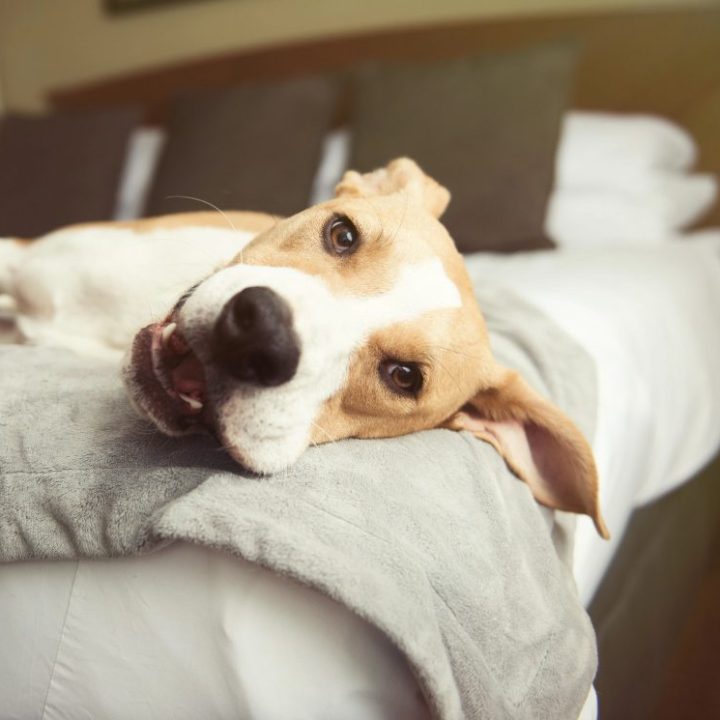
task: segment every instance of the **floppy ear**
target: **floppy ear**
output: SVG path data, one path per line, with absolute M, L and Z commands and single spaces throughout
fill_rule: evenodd
M 337 196 L 361 196 L 366 197 L 404 193 L 412 200 L 421 204 L 429 212 L 438 219 L 443 214 L 450 200 L 449 191 L 424 173 L 415 162 L 407 158 L 399 158 L 390 162 L 385 168 L 381 168 L 369 173 L 361 174 L 355 171 L 347 171 L 335 189 Z
M 590 446 L 578 429 L 560 410 L 533 390 L 516 372 L 500 369 L 496 382 L 488 389 L 482 390 L 445 423 L 446 428 L 471 431 L 475 436 L 492 444 L 503 457 L 512 471 L 529 485 L 537 501 L 551 508 L 590 515 L 598 532 L 603 538 L 608 539 L 609 534 L 599 508 L 597 471 Z

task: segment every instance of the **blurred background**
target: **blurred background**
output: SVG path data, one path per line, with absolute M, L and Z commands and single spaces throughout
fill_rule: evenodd
M 77 0 L 62 3 L 37 0 L 0 1 L 0 107 L 7 116 L 0 140 L 0 235 L 34 236 L 70 222 L 200 209 L 200 202 L 166 198 L 171 195 L 192 195 L 221 206 L 289 213 L 326 194 L 340 167 L 348 161 L 362 169 L 387 161 L 387 154 L 410 153 L 456 193 L 447 222 L 465 248 L 461 205 L 477 206 L 477 196 L 462 198 L 466 184 L 482 185 L 487 174 L 469 166 L 467 147 L 478 149 L 495 168 L 492 187 L 522 191 L 532 221 L 498 228 L 499 236 L 478 249 L 523 247 L 537 227 L 550 198 L 555 150 L 562 151 L 560 126 L 568 110 L 653 114 L 679 123 L 695 140 L 692 162 L 697 172 L 720 171 L 720 4 L 693 0 L 446 0 L 442 2 L 359 0 Z M 635 218 L 635 228 L 646 235 L 673 232 L 697 223 L 718 224 L 720 211 L 712 205 L 709 186 L 671 190 L 673 207 Z M 433 114 L 409 139 L 403 111 L 422 115 L 423 93 L 441 91 L 445 101 L 466 106 L 444 127 Z M 380 80 L 377 64 L 440 61 L 453 58 L 467 60 L 431 77 L 422 71 Z M 337 140 L 319 178 L 315 171 L 326 132 L 353 126 L 355 145 Z M 560 198 L 548 221 L 557 243 L 572 227 L 573 211 Z M 282 147 L 268 147 L 284 122 L 294 115 L 293 132 Z M 505 192 L 482 189 L 490 206 L 501 202 Z M 525 158 L 523 177 L 514 170 L 513 148 Z M 442 135 L 444 147 L 430 147 L 425 134 Z M 44 123 L 23 114 L 53 112 Z M 402 97 L 384 97 L 398 88 L 413 85 Z M 674 169 L 690 167 L 687 158 L 674 158 Z M 498 146 L 496 127 L 506 127 L 503 144 Z M 49 152 L 30 153 L 45 142 Z M 83 162 L 82 178 L 71 168 Z M 270 93 L 268 84 L 286 84 Z
M 327 197 L 346 166 L 368 171 L 403 153 L 411 156 L 454 193 L 445 221 L 461 250 L 502 252 L 625 243 L 653 247 L 720 225 L 716 177 L 720 172 L 720 2 L 681 0 L 205 0 L 0 0 L 0 236 L 35 237 L 62 225 L 89 220 L 126 219 L 216 206 L 288 214 Z M 720 474 L 717 461 L 703 472 L 628 501 L 622 512 L 627 525 L 586 597 L 600 642 L 600 673 L 596 682 L 603 718 L 720 717 L 720 543 Z

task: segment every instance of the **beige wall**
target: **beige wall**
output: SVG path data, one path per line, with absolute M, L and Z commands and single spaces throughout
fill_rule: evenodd
M 178 60 L 298 40 L 391 27 L 523 14 L 580 12 L 604 9 L 674 6 L 718 5 L 720 0 L 208 0 L 115 16 L 104 14 L 101 0 L 0 0 L 0 94 L 8 108 L 28 110 L 42 108 L 47 89 L 66 87 L 151 66 L 171 63 Z

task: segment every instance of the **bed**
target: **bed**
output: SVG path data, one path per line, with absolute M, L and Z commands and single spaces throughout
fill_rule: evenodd
M 113 706 L 123 707 L 130 688 L 150 707 L 175 702 L 174 716 L 195 717 L 210 705 L 219 718 L 235 705 L 253 717 L 284 718 L 291 708 L 302 706 L 309 717 L 424 717 L 411 676 L 401 657 L 382 635 L 332 601 L 311 590 L 225 554 L 189 545 L 177 545 L 142 559 L 23 564 L 3 567 L 2 600 L 5 617 L 15 616 L 7 640 L 26 649 L 3 672 L 2 696 L 22 698 L 16 716 L 35 716 L 39 705 L 62 708 L 81 704 L 93 715 L 108 716 Z M 597 538 L 589 522 L 579 521 L 573 565 L 583 603 L 590 604 L 618 547 L 633 510 L 671 492 L 707 463 L 717 449 L 720 405 L 707 400 L 719 397 L 720 332 L 714 320 L 720 307 L 720 232 L 704 231 L 676 242 L 647 247 L 581 248 L 503 255 L 477 253 L 466 258 L 474 282 L 508 285 L 547 314 L 591 353 L 598 371 L 599 407 L 594 445 L 602 481 L 602 504 L 614 538 L 608 543 Z M 148 667 L 163 664 L 165 681 L 137 672 L 136 665 L 117 658 L 142 658 Z M 34 681 L 19 694 L 10 689 L 30 674 Z M 88 703 L 87 687 L 103 688 Z M 327 693 L 327 676 L 334 678 L 332 698 Z M 35 668 L 39 657 L 56 658 Z M 593 717 L 592 698 L 584 717 Z
M 185 543 L 139 559 L 20 564 L 4 567 L 0 595 L 4 618 L 14 618 L 5 632 L 6 645 L 23 648 L 3 670 L 0 696 L 17 699 L 10 717 L 36 717 L 42 705 L 50 718 L 63 707 L 82 707 L 92 716 L 112 717 L 112 707 L 128 708 L 128 697 L 143 698 L 134 716 L 162 707 L 174 717 L 225 717 L 236 710 L 251 717 L 284 718 L 301 706 L 305 717 L 426 717 L 405 662 L 380 633 L 333 601 L 291 581 L 224 554 Z M 717 448 L 720 406 L 707 403 L 705 394 L 720 398 L 714 369 L 720 359 L 720 334 L 708 308 L 720 308 L 720 237 L 712 233 L 682 245 L 629 251 L 546 253 L 511 256 L 471 256 L 467 262 L 475 280 L 521 281 L 522 292 L 590 350 L 599 371 L 600 407 L 594 445 L 601 473 L 603 508 L 615 538 L 606 544 L 596 537 L 589 522 L 579 523 L 574 562 L 581 597 L 587 604 L 594 595 L 635 508 L 669 492 L 705 464 Z M 623 276 L 641 302 L 629 305 L 616 302 Z M 677 322 L 688 317 L 707 317 L 707 324 Z M 162 667 L 161 674 L 138 671 L 138 661 L 146 668 Z M 667 351 L 679 344 L 694 351 L 680 354 Z M 697 382 L 682 385 L 677 379 L 690 376 Z M 646 329 L 639 343 L 638 327 Z M 685 392 L 671 392 L 679 383 Z M 629 477 L 645 481 L 630 485 Z
M 144 558 L 23 564 L 2 567 L 0 604 L 17 619 L 8 629 L 9 642 L 22 650 L 0 672 L 0 695 L 16 699 L 10 717 L 62 717 L 62 707 L 84 706 L 89 716 L 111 717 L 111 710 L 137 698 L 137 717 L 158 707 L 173 708 L 172 717 L 225 717 L 237 712 L 251 717 L 424 718 L 427 713 L 404 659 L 382 634 L 321 594 L 228 555 L 181 543 Z M 599 634 L 600 672 L 597 682 L 604 717 L 624 717 L 634 705 L 633 717 L 648 716 L 656 697 L 650 688 L 634 694 L 631 680 L 621 676 L 619 656 L 626 655 L 624 670 L 651 657 L 655 647 L 666 653 L 684 606 L 680 601 L 664 606 L 635 647 L 627 648 L 625 614 L 636 624 L 636 609 L 658 585 L 643 587 L 643 578 L 652 578 L 664 550 L 677 544 L 682 525 L 660 538 L 652 556 L 643 556 L 657 536 L 658 523 L 671 518 L 691 519 L 717 495 L 716 473 L 709 474 L 692 500 L 676 495 L 699 484 L 690 480 L 713 459 L 720 443 L 720 325 L 720 230 L 688 232 L 675 228 L 662 238 L 642 236 L 642 242 L 587 245 L 568 228 L 562 248 L 509 254 L 468 253 L 466 262 L 474 280 L 508 286 L 551 318 L 589 353 L 597 368 L 599 407 L 593 446 L 600 471 L 602 505 L 613 536 L 607 544 L 596 537 L 589 522 L 578 522 L 573 566 L 581 600 L 589 609 Z M 115 212 L 120 218 L 138 215 L 163 136 L 154 129 L 133 137 L 134 161 L 126 165 Z M 324 161 L 315 177 L 315 194 L 320 197 L 347 160 L 347 148 L 337 136 L 326 138 Z M 680 561 L 674 567 L 677 597 L 690 595 L 703 567 Z M 702 558 L 716 535 L 717 519 L 709 510 L 702 529 L 684 551 Z M 663 671 L 662 662 L 638 674 L 649 684 Z M 591 692 L 581 718 L 597 717 L 597 702 Z M 79 96 L 66 92 L 59 98 L 66 103 Z M 33 681 L 18 691 L 18 683 L 32 675 Z M 147 668 L 162 668 L 162 682 Z M 636 577 L 628 584 L 628 567 Z

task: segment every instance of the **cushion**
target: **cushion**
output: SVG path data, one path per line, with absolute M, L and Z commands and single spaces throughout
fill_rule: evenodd
M 128 108 L 93 111 L 69 112 L 37 116 L 11 114 L 0 119 L 0 236 L 35 237 L 62 226 L 78 222 L 112 219 L 129 136 L 140 119 L 140 113 Z
M 552 246 L 542 230 L 546 206 L 552 188 L 556 147 L 569 94 L 575 51 L 571 43 L 546 45 L 511 54 L 484 55 L 429 64 L 372 66 L 357 73 L 351 166 L 364 172 L 383 165 L 390 159 L 404 154 L 416 160 L 426 172 L 450 189 L 453 198 L 443 219 L 461 251 L 509 251 Z
M 250 85 L 228 89 L 205 91 L 180 97 L 174 103 L 168 126 L 168 139 L 146 207 L 146 214 L 151 215 L 207 209 L 202 207 L 202 201 L 227 209 L 263 211 L 287 216 L 306 207 L 314 175 L 318 165 L 323 138 L 332 121 L 335 108 L 335 85 L 329 78 L 309 77 L 301 80 L 279 84 Z M 189 200 L 171 196 L 191 196 L 199 200 Z

